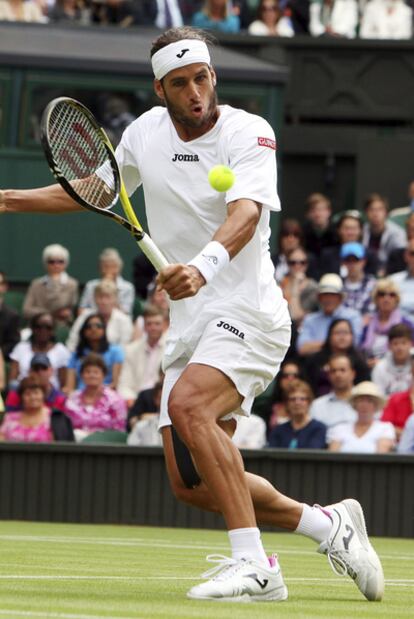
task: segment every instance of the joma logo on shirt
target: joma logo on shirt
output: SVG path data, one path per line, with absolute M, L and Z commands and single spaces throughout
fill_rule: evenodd
M 245 335 L 243 335 L 245 334 L 235 327 L 223 321 L 220 321 L 216 326 L 224 329 L 229 331 L 234 334 L 238 336 L 239 338 L 244 339 Z
M 175 153 L 173 158 L 172 159 L 173 162 L 179 161 L 190 162 L 195 161 L 199 162 L 199 158 L 198 155 L 194 155 L 180 154 Z

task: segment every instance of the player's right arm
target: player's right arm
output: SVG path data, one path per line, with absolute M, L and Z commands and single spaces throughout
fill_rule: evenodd
M 65 191 L 59 184 L 52 185 L 40 188 L 23 190 L 0 190 L 0 213 L 11 213 L 20 212 L 54 214 L 61 214 L 83 210 Z

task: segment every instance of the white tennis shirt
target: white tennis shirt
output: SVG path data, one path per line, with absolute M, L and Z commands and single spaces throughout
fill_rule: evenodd
M 128 194 L 132 194 L 141 183 L 143 184 L 148 224 L 151 237 L 171 263 L 187 263 L 208 243 L 227 216 L 226 203 L 245 197 L 258 202 L 264 207 L 254 236 L 232 261 L 193 297 L 171 303 L 171 323 L 166 350 L 165 367 L 182 355 L 190 356 L 206 324 L 213 319 L 226 318 L 240 321 L 253 327 L 267 331 L 289 322 L 285 301 L 273 277 L 274 270 L 269 251 L 270 228 L 269 224 L 270 210 L 279 211 L 280 205 L 276 187 L 277 177 L 275 151 L 275 137 L 271 126 L 261 117 L 225 105 L 220 107 L 220 115 L 216 124 L 208 133 L 187 143 L 180 139 L 166 109 L 162 107 L 156 107 L 141 116 L 126 129 L 116 153 Z M 229 165 L 237 178 L 232 188 L 227 193 L 217 193 L 208 183 L 208 172 L 216 164 Z

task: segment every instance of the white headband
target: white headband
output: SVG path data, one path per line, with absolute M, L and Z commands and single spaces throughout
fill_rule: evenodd
M 210 56 L 208 48 L 205 42 L 195 39 L 183 39 L 183 40 L 172 43 L 162 48 L 153 55 L 151 61 L 154 74 L 156 79 L 161 80 L 166 74 L 175 69 L 194 63 L 205 63 L 210 65 Z

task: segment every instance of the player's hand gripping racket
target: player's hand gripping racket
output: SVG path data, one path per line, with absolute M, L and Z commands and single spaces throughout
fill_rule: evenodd
M 139 246 L 158 272 L 169 263 L 139 223 L 126 192 L 110 141 L 91 113 L 84 105 L 73 99 L 64 96 L 50 101 L 43 114 L 41 124 L 41 136 L 43 148 L 51 171 L 64 190 L 82 207 L 110 218 L 125 228 L 132 234 Z M 111 210 L 119 198 L 127 219 Z

